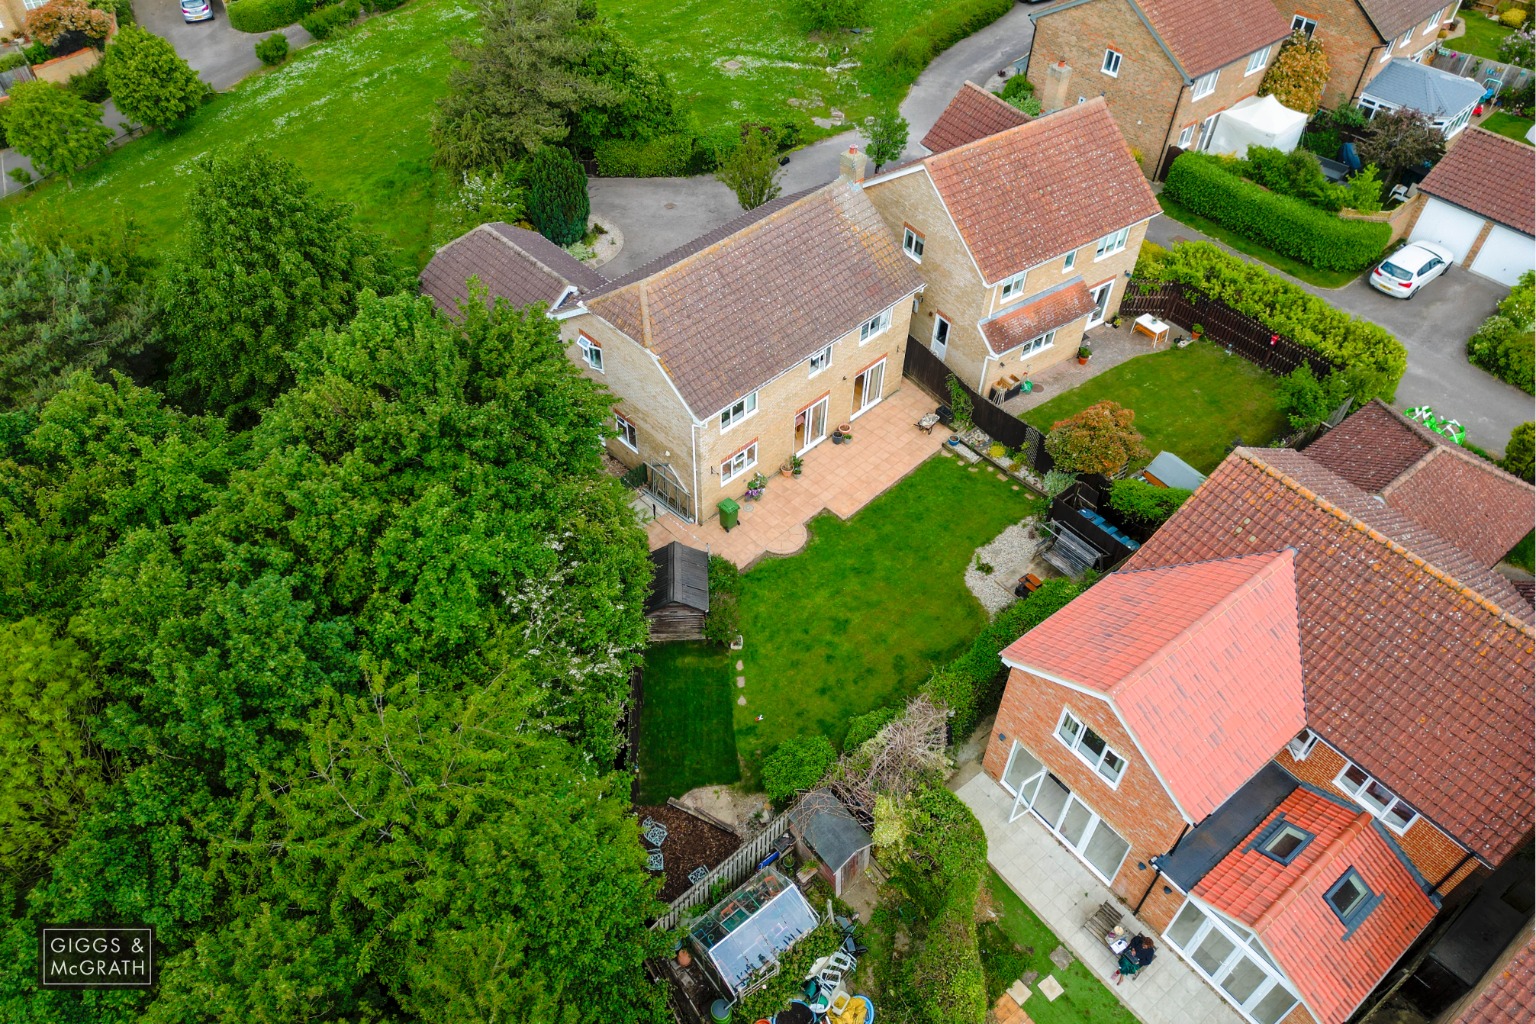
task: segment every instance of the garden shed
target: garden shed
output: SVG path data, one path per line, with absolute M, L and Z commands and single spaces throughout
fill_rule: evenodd
M 646 611 L 652 641 L 703 639 L 705 618 L 709 609 L 708 552 L 673 542 L 650 553 L 654 571 Z
M 772 866 L 762 869 L 697 920 L 690 929 L 689 938 L 698 956 L 709 964 L 733 999 L 737 999 L 777 972 L 778 958 L 819 925 L 820 919 L 797 886 Z
M 1192 491 L 1197 488 L 1206 480 L 1206 476 L 1195 469 L 1172 452 L 1161 451 L 1139 474 L 1143 480 L 1155 486 L 1186 489 Z
M 819 873 L 833 888 L 836 895 L 841 896 L 846 885 L 850 884 L 868 867 L 872 842 L 870 836 L 843 802 L 830 790 L 818 789 L 807 793 L 790 813 L 790 829 L 797 842 L 799 855 L 816 861 L 819 865 Z

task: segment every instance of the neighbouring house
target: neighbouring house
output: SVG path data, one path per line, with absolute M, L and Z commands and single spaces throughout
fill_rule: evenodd
M 1527 1024 L 1536 1018 L 1536 985 L 1532 982 L 1536 971 L 1536 938 L 1528 925 L 1503 957 L 1468 996 L 1436 1019 L 1435 1024 Z
M 949 146 L 863 182 L 863 190 L 900 246 L 908 266 L 920 273 L 925 288 L 911 319 L 912 337 L 969 387 L 999 403 L 1016 393 L 1028 375 L 1076 355 L 1084 332 L 1116 314 L 1150 219 L 1161 210 L 1101 98 L 968 141 L 959 141 L 1009 118 L 995 110 L 997 120 L 966 119 L 969 130 L 957 130 L 957 106 L 1006 105 L 968 85 L 946 111 L 949 123 L 925 137 L 925 147 Z
M 1381 113 L 1405 108 L 1418 111 L 1428 117 L 1431 124 L 1449 141 L 1465 130 L 1484 93 L 1484 87 L 1477 82 L 1406 58 L 1392 58 L 1369 83 L 1361 93 L 1358 104 L 1368 120 Z
M 478 228 L 439 252 L 422 276 L 423 286 L 447 310 L 462 296 L 466 277 L 502 275 L 490 291 L 518 303 L 549 302 L 574 362 L 618 397 L 608 451 L 631 470 L 644 466 L 647 490 L 662 506 L 691 522 L 710 518 L 721 499 L 742 497 L 751 479 L 822 443 L 837 426 L 856 419 L 898 388 L 911 307 L 924 282 L 859 185 L 865 158 L 857 153 L 845 156 L 845 175 L 831 184 L 772 201 L 616 280 L 606 280 L 537 237 L 510 236 L 503 225 Z
M 848 808 L 830 789 L 817 789 L 806 793 L 790 812 L 790 830 L 796 841 L 800 858 L 817 862 L 817 873 L 833 887 L 834 894 L 838 896 L 869 866 L 872 846 L 871 836 Z
M 1510 286 L 1525 272 L 1536 268 L 1536 216 L 1531 199 L 1536 192 L 1536 173 L 1530 147 L 1479 128 L 1469 130 L 1459 144 L 1447 152 L 1418 188 L 1427 198 L 1409 232 L 1410 241 L 1431 240 L 1451 248 L 1461 266 Z
M 1291 28 L 1321 42 L 1330 64 L 1330 77 L 1323 96 L 1323 105 L 1331 108 L 1354 103 L 1377 74 L 1396 57 L 1422 63 L 1432 59 L 1440 29 L 1454 17 L 1460 0 L 1272 0 L 1277 13 L 1288 20 Z
M 971 82 L 967 81 L 949 103 L 919 145 L 929 154 L 952 149 L 1030 122 L 1030 117 L 995 94 Z
M 1255 1024 L 1341 1024 L 1361 1006 L 1435 920 L 1528 841 L 1532 828 L 1535 609 L 1494 566 L 1530 527 L 1535 489 L 1374 401 L 1303 452 L 1238 448 L 1125 564 L 1002 653 L 1011 674 L 983 766 L 1013 800 L 1013 817 L 1030 814 L 1070 849 L 1233 1006 Z
M 704 639 L 704 626 L 709 608 L 708 552 L 675 541 L 650 552 L 654 572 L 645 611 L 652 642 Z
M 1266 67 L 1290 32 L 1289 21 L 1263 3 L 1234 3 L 1229 0 L 1068 0 L 1029 15 L 1035 27 L 1026 73 L 1047 113 L 1103 97 L 1147 177 L 1156 177 L 1170 147 L 1207 149 L 1220 112 L 1256 95 Z

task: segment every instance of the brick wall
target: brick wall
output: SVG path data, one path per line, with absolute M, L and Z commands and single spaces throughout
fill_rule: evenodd
M 1154 878 L 1151 858 L 1170 850 L 1184 829 L 1185 821 L 1107 702 L 1016 669 L 1011 672 L 984 762 L 984 769 L 992 778 L 1000 780 L 1015 739 L 1029 749 L 1048 769 L 1131 845 L 1111 887 L 1117 896 L 1134 905 Z M 1064 706 L 1069 708 L 1129 763 L 1117 786 L 1112 786 L 1054 736 Z
M 1385 62 L 1387 45 L 1356 0 L 1273 0 L 1277 10 L 1288 20 L 1300 13 L 1318 23 L 1313 37 L 1322 43 L 1330 64 L 1331 74 L 1323 95 L 1323 105 L 1330 108 L 1353 103 Z M 1392 57 L 1413 57 L 1436 42 L 1440 26 L 1454 16 L 1456 3 L 1452 0 L 1439 18 L 1432 12 L 1412 28 L 1408 43 L 1391 51 Z
M 1194 98 L 1192 89 L 1186 86 L 1179 95 L 1177 109 L 1163 145 L 1158 148 L 1158 162 L 1166 146 L 1176 145 L 1184 129 L 1193 126 L 1191 145 L 1197 144 L 1200 138 L 1200 127 L 1207 119 L 1245 99 L 1256 96 L 1266 68 L 1278 52 L 1281 40 L 1275 40 L 1264 68 L 1247 73 L 1249 54 L 1220 69 L 1215 86 L 1212 92 L 1198 99 Z M 1149 174 L 1155 174 L 1158 165 L 1147 161 L 1145 167 Z

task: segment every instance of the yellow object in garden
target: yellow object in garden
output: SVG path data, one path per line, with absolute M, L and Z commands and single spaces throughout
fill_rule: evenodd
M 831 1024 L 864 1024 L 867 1016 L 867 1005 L 863 999 L 853 999 L 841 1014 L 829 1014 L 826 1019 Z
M 1510 28 L 1518 29 L 1524 24 L 1527 17 L 1527 10 L 1520 8 L 1510 8 L 1504 12 L 1500 17 L 1501 22 Z

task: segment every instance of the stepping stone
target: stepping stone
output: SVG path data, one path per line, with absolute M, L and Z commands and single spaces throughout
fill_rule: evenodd
M 739 696 L 737 703 L 740 706 L 746 706 L 747 700 L 745 696 Z
M 1020 487 L 1016 484 L 1010 488 L 1014 491 L 1019 491 Z
M 1049 959 L 1061 970 L 1065 970 L 1073 963 L 1073 956 L 1064 945 L 1060 945 L 1049 955 Z
M 1019 980 L 1019 983 L 1027 987 L 1034 984 L 1039 978 L 1041 974 L 1037 971 L 1030 970 L 1025 972 Z
M 735 665 L 735 669 L 739 672 L 744 670 L 744 660 L 738 660 Z
M 1048 1001 L 1053 1002 L 1064 993 L 1064 989 L 1059 981 L 1053 976 L 1047 976 L 1039 982 L 1039 989 L 1046 997 Z
M 736 680 L 736 686 L 739 688 L 744 688 L 745 684 L 745 678 L 742 676 L 738 676 Z
M 970 472 L 977 472 L 979 468 L 979 467 L 975 466 L 971 466 L 969 469 Z
M 1022 980 L 1018 980 L 1007 990 L 1007 994 L 1017 1003 L 1022 1005 L 1028 999 L 1031 994 L 1031 990 L 1024 984 Z

